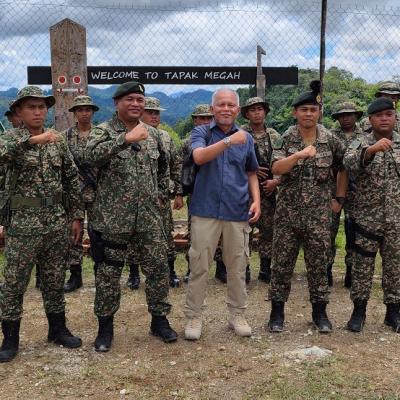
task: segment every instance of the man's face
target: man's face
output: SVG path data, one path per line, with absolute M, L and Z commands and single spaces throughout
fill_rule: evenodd
M 399 100 L 400 96 L 396 94 L 381 93 L 378 97 L 382 97 L 391 99 L 391 100 L 397 104 L 397 103 Z
M 21 120 L 28 129 L 38 129 L 43 127 L 46 119 L 48 110 L 46 103 L 44 99 L 28 98 L 22 101 L 20 105 L 16 109 L 16 114 Z
M 17 116 L 15 112 L 10 115 L 7 115 L 7 118 L 9 122 L 13 128 L 18 128 L 21 124 L 21 119 Z
M 337 119 L 341 127 L 344 131 L 349 131 L 354 130 L 355 125 L 357 120 L 357 117 L 355 113 L 345 113 L 337 115 Z
M 118 113 L 119 118 L 124 121 L 135 121 L 139 120 L 143 113 L 144 109 L 145 100 L 144 95 L 137 93 L 131 93 L 117 99 L 115 99 L 115 103 L 116 109 Z
M 75 117 L 78 122 L 78 123 L 85 124 L 90 124 L 94 113 L 92 107 L 88 106 L 80 106 L 76 108 L 75 107 L 74 113 Z
M 196 116 L 194 117 L 193 118 L 193 122 L 195 126 L 203 125 L 208 124 L 212 121 L 213 117 L 211 116 Z
M 373 114 L 369 116 L 369 120 L 374 131 L 380 134 L 390 134 L 393 130 L 395 125 L 396 119 L 396 115 L 395 110 L 386 110 Z
M 316 127 L 320 114 L 320 109 L 318 105 L 309 105 L 305 104 L 301 105 L 293 110 L 293 115 L 297 120 L 298 125 L 303 128 L 307 129 L 311 128 Z
M 263 124 L 266 116 L 266 112 L 264 106 L 260 104 L 256 104 L 251 106 L 247 109 L 246 116 L 250 123 L 255 124 Z
M 235 94 L 229 91 L 222 91 L 218 92 L 214 99 L 214 103 L 211 107 L 211 111 L 214 115 L 217 125 L 226 126 L 232 126 L 240 110 Z
M 142 121 L 147 124 L 155 128 L 157 128 L 160 123 L 160 111 L 156 110 L 149 110 L 145 109 L 141 118 Z

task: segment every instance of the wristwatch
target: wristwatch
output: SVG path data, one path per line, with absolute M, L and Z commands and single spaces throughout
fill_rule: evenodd
M 227 146 L 225 147 L 230 147 L 231 145 L 231 138 L 228 136 L 224 138 L 223 141 L 223 143 Z

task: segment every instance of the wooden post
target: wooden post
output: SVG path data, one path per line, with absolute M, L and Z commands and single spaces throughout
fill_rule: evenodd
M 261 62 L 262 55 L 266 55 L 266 53 L 264 49 L 259 45 L 257 45 L 257 72 L 256 85 L 257 97 L 261 97 L 264 101 L 265 97 L 266 78 L 263 73 L 262 66 L 262 60 Z
M 55 113 L 55 119 L 54 123 L 56 130 L 63 131 L 74 124 L 73 114 L 68 111 L 72 104 L 74 98 L 78 95 L 87 94 L 88 89 L 87 72 L 86 39 L 86 28 L 69 19 L 65 19 L 50 28 L 51 61 L 52 81 L 53 94 L 56 98 Z

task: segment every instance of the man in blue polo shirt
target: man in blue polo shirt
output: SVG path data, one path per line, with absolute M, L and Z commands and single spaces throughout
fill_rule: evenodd
M 208 125 L 203 125 L 194 128 L 191 134 L 191 146 L 194 162 L 200 166 L 197 176 L 190 206 L 190 213 L 192 218 L 191 235 L 191 247 L 189 252 L 191 271 L 186 299 L 185 312 L 186 319 L 185 338 L 189 340 L 200 339 L 202 327 L 202 310 L 206 294 L 208 271 L 219 240 L 222 234 L 223 260 L 227 268 L 227 302 L 229 313 L 229 327 L 240 336 L 251 336 L 251 329 L 243 316 L 246 305 L 245 271 L 248 260 L 250 223 L 256 222 L 260 215 L 260 194 L 256 173 L 258 166 L 254 150 L 254 143 L 250 134 L 238 128 L 234 122 L 240 110 L 238 94 L 232 90 L 222 89 L 213 93 L 211 109 L 215 119 Z

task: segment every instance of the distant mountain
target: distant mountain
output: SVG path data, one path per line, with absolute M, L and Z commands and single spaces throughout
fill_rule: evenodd
M 206 90 L 200 89 L 192 92 L 179 92 L 168 95 L 162 92 L 147 93 L 150 96 L 156 97 L 160 100 L 161 106 L 167 110 L 162 112 L 161 121 L 173 126 L 178 121 L 185 118 L 190 115 L 195 106 L 200 103 L 210 103 L 212 92 Z M 89 86 L 89 94 L 100 109 L 95 115 L 95 122 L 100 123 L 110 118 L 114 110 L 112 95 L 115 91 L 115 85 L 105 89 Z M 16 97 L 18 88 L 11 88 L 5 91 L 0 91 L 0 120 L 5 122 L 4 112 L 8 109 L 9 102 Z M 45 92 L 50 94 L 50 91 Z

